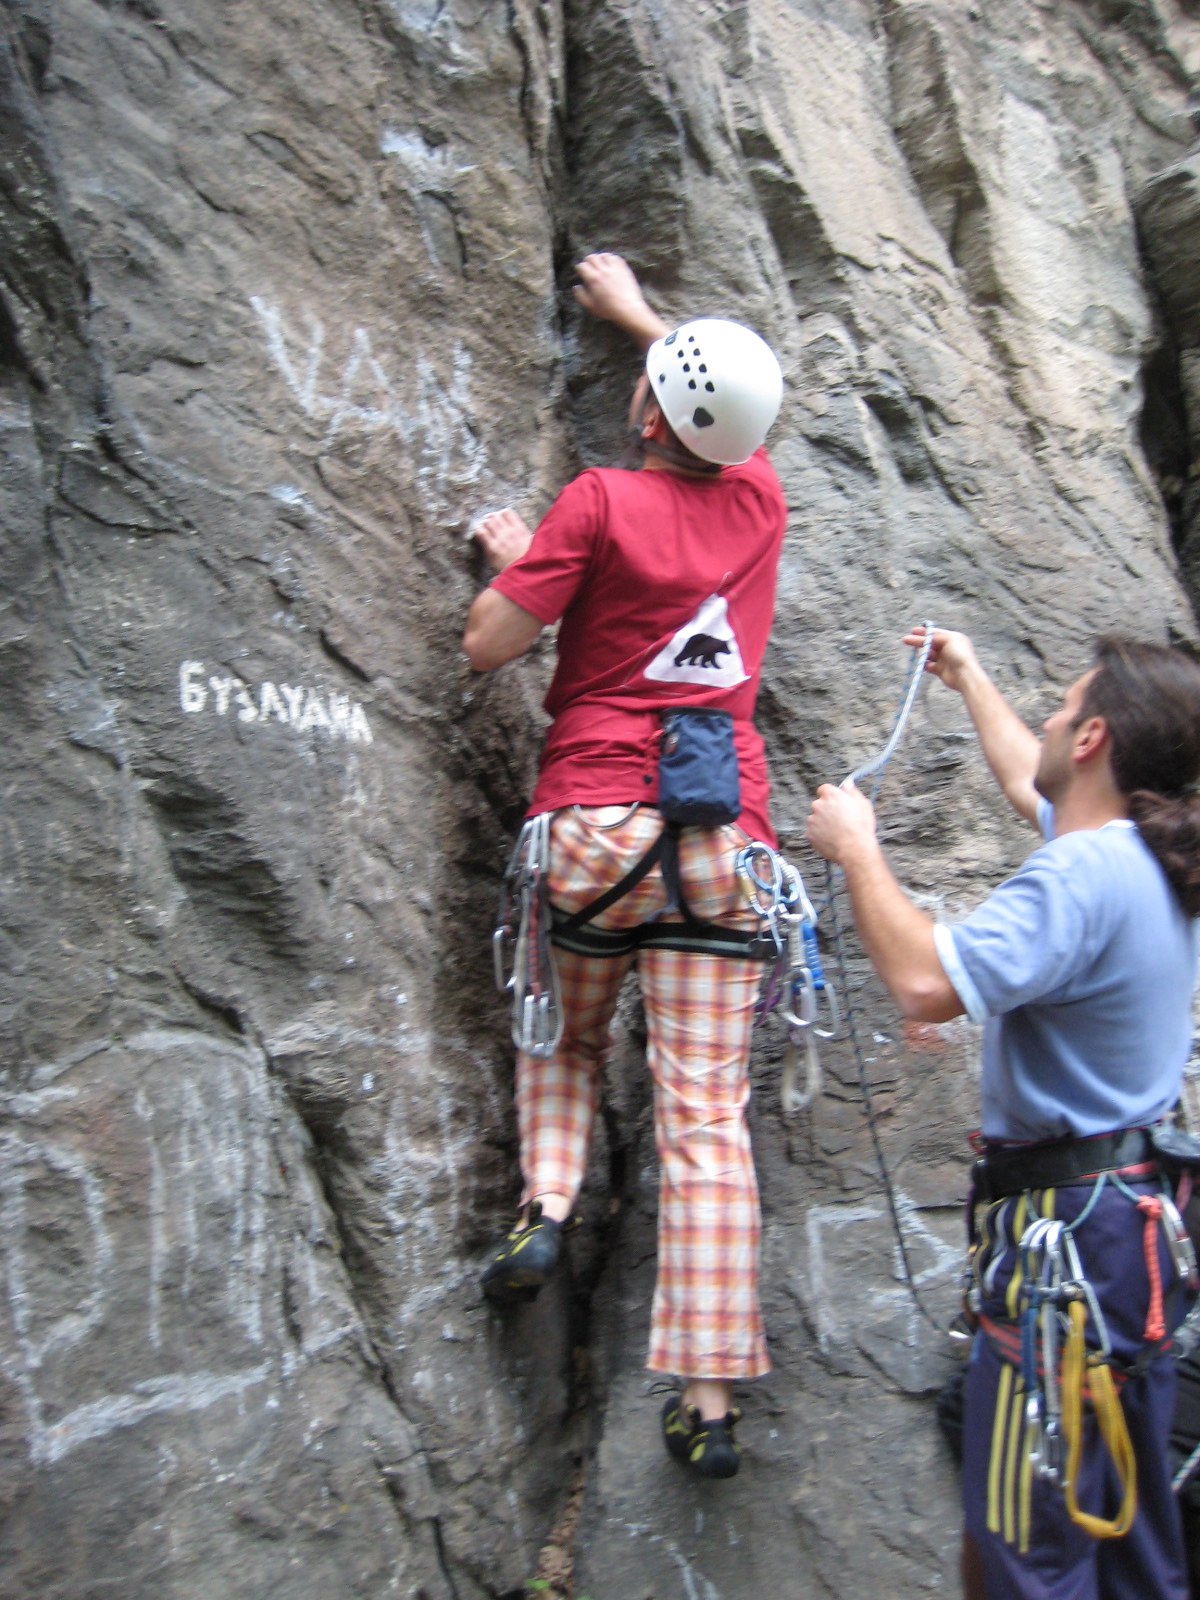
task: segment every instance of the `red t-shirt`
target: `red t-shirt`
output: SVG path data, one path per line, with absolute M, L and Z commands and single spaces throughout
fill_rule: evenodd
M 566 486 L 538 527 L 529 552 L 498 575 L 491 586 L 547 626 L 561 619 L 557 666 L 544 704 L 553 721 L 546 739 L 529 816 L 575 804 L 598 805 L 656 801 L 659 715 L 664 708 L 692 706 L 724 709 L 734 717 L 742 800 L 741 825 L 752 837 L 775 843 L 768 816 L 769 790 L 762 742 L 752 720 L 774 607 L 776 574 L 787 516 L 782 491 L 764 450 L 708 479 L 659 470 L 589 469 Z

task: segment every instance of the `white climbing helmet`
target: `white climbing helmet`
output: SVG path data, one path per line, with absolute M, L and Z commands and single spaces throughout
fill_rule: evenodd
M 650 385 L 668 423 L 684 446 L 707 462 L 728 465 L 745 462 L 763 442 L 778 413 L 782 398 L 782 375 L 778 361 L 768 345 L 752 330 L 729 320 L 710 318 L 689 321 L 650 346 L 645 363 Z

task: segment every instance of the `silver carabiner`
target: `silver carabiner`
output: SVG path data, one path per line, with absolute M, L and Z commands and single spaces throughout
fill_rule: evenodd
M 1048 1417 L 1042 1427 L 1038 1457 L 1034 1464 L 1039 1478 L 1059 1487 L 1064 1481 L 1064 1465 L 1065 1461 L 1064 1442 L 1059 1423 L 1056 1417 Z
M 816 993 L 810 971 L 806 966 L 790 969 L 788 977 L 789 998 L 792 1008 L 781 1007 L 781 1013 L 785 1021 L 794 1029 L 807 1029 L 813 1026 L 816 1013 Z M 794 1009 L 797 995 L 799 995 L 799 1010 Z
M 742 882 L 749 901 L 764 918 L 774 918 L 783 902 L 784 873 L 778 855 L 772 848 L 760 842 L 755 842 L 741 848 L 735 860 L 735 873 Z M 761 876 L 755 866 L 755 858 L 761 855 L 766 858 L 770 874 L 769 878 Z
M 1178 1276 L 1187 1287 L 1194 1290 L 1200 1286 L 1195 1247 L 1179 1210 L 1170 1196 L 1163 1194 L 1161 1198 L 1162 1224 Z
M 1093 1287 L 1085 1275 L 1074 1236 L 1067 1228 L 1063 1235 L 1063 1251 L 1068 1274 L 1061 1285 L 1061 1293 L 1064 1300 L 1079 1299 L 1086 1303 L 1099 1343 L 1099 1356 L 1105 1362 L 1112 1356 L 1112 1343 L 1106 1320 Z
M 510 993 L 516 980 L 511 957 L 515 954 L 516 940 L 508 923 L 503 921 L 494 929 L 492 941 L 494 978 L 497 990 L 503 993 Z
M 524 999 L 520 1047 L 523 1053 L 538 1058 L 545 1058 L 553 1053 L 555 1045 L 554 1032 L 550 1019 L 550 997 L 545 994 L 538 996 L 529 993 Z
M 841 1014 L 835 988 L 826 977 L 823 988 L 814 991 L 817 998 L 815 1007 L 819 1010 L 819 997 L 824 996 L 826 1010 L 829 1017 L 828 1027 L 823 1029 L 813 1026 L 818 1038 L 825 1040 L 833 1040 L 839 1037 L 841 1026 Z
M 1026 1453 L 1033 1468 L 1040 1477 L 1043 1461 L 1042 1445 L 1043 1441 L 1042 1410 L 1040 1398 L 1037 1392 L 1031 1392 L 1026 1399 L 1024 1414 Z
M 819 1095 L 821 1087 L 821 1071 L 819 1055 L 812 1029 L 803 1030 L 806 1053 L 805 1087 L 801 1091 L 796 1084 L 799 1030 L 791 1029 L 785 1054 L 781 1094 L 781 1106 L 784 1117 L 789 1118 L 796 1113 L 807 1109 Z

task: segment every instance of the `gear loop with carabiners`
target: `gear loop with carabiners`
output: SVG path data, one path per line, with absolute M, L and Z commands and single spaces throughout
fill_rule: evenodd
M 756 1013 L 759 1021 L 776 1009 L 789 1027 L 781 1090 L 782 1111 L 786 1120 L 811 1106 L 821 1090 L 821 1069 L 817 1041 L 837 1038 L 841 1016 L 836 993 L 824 974 L 816 933 L 817 916 L 798 869 L 769 844 L 754 840 L 739 851 L 734 866 L 748 902 L 764 923 L 755 941 L 772 964 Z M 798 1086 L 800 1050 L 805 1056 L 805 1088 Z
M 498 919 L 493 936 L 493 961 L 497 989 L 511 995 L 512 1039 L 519 1051 L 543 1060 L 553 1055 L 561 1039 L 564 1023 L 560 986 L 550 942 L 551 920 L 548 885 L 551 814 L 545 813 L 527 820 L 518 835 L 502 883 Z

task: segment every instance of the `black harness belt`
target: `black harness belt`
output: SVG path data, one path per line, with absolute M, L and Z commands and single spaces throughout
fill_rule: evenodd
M 1061 1187 L 1090 1181 L 1101 1173 L 1146 1167 L 1148 1176 L 1158 1162 L 1149 1129 L 1135 1128 L 1091 1137 L 1062 1139 L 1024 1146 L 986 1145 L 984 1154 L 971 1168 L 975 1200 L 985 1203 L 1027 1191 Z
M 684 898 L 678 872 L 678 825 L 668 824 L 643 856 L 618 883 L 576 912 L 570 914 L 551 905 L 551 943 L 557 948 L 585 956 L 621 957 L 646 947 L 761 961 L 765 954 L 757 931 L 743 931 L 700 920 L 692 915 Z M 679 910 L 683 921 L 654 921 L 618 931 L 591 927 L 592 919 L 624 897 L 661 861 L 670 899 L 666 910 Z

